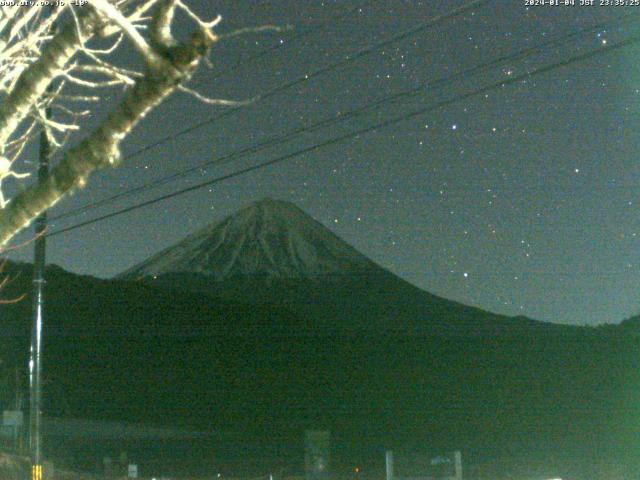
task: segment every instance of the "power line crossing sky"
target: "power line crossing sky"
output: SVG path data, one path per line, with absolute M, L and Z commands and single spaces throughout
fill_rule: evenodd
M 53 216 L 189 168 L 195 172 L 80 215 L 58 220 L 53 229 L 67 226 L 307 147 L 503 80 L 505 85 L 402 122 L 185 195 L 53 237 L 49 242 L 49 260 L 75 272 L 109 277 L 250 202 L 266 196 L 293 201 L 368 256 L 414 284 L 439 295 L 496 312 L 567 323 L 616 322 L 638 312 L 639 254 L 637 132 L 640 85 L 636 44 L 527 78 L 525 73 L 637 36 L 638 21 L 619 18 L 640 15 L 640 7 L 526 7 L 523 1 L 487 1 L 457 17 L 446 20 L 268 98 L 129 159 L 121 169 L 95 175 L 86 190 L 59 204 Z M 212 52 L 213 70 L 202 70 L 192 85 L 208 96 L 243 99 L 267 92 L 400 33 L 413 29 L 470 2 L 391 2 L 258 2 L 216 2 L 195 2 L 196 9 L 206 17 L 223 14 L 222 30 L 262 24 L 293 25 L 293 31 L 239 37 L 226 41 Z M 194 167 L 287 132 L 497 59 L 594 25 L 603 26 L 519 59 L 396 101 L 326 129 L 308 132 L 237 162 L 200 168 Z M 127 143 L 125 155 L 221 112 L 182 95 L 155 111 Z M 280 44 L 267 55 L 256 54 Z

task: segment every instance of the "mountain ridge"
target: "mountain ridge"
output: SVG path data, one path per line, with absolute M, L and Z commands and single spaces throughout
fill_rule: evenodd
M 370 260 L 292 203 L 265 198 L 246 207 L 189 235 L 184 239 L 115 277 L 121 279 L 132 279 L 169 273 L 184 272 L 200 273 L 221 281 L 229 277 L 254 275 L 276 278 L 315 278 L 327 275 L 362 271 L 375 266 L 374 262 Z
M 45 346 L 46 414 L 120 420 L 243 432 L 243 438 L 257 438 L 255 475 L 283 459 L 273 452 L 274 442 L 290 453 L 306 429 L 328 428 L 335 433 L 335 467 L 347 472 L 355 464 L 375 464 L 379 445 L 401 448 L 409 442 L 425 442 L 437 449 L 462 449 L 468 471 L 490 456 L 498 469 L 514 464 L 534 468 L 539 460 L 560 476 L 580 480 L 609 480 L 611 476 L 590 474 L 591 459 L 636 465 L 637 412 L 634 387 L 640 385 L 637 340 L 617 329 L 577 328 L 559 331 L 547 324 L 502 329 L 500 336 L 490 327 L 470 335 L 465 322 L 494 324 L 483 315 L 462 318 L 460 329 L 400 330 L 395 335 L 372 324 L 372 316 L 397 316 L 399 326 L 412 319 L 411 306 L 387 305 L 387 298 L 377 298 L 397 283 L 393 276 L 374 285 L 381 290 L 369 299 L 367 289 L 344 291 L 334 307 L 323 302 L 306 308 L 289 301 L 289 307 L 224 301 L 219 297 L 179 291 L 150 282 L 97 279 L 50 267 L 47 272 Z M 0 360 L 26 366 L 29 341 L 29 298 L 17 304 L 4 305 L 0 321 L 5 335 L 0 347 Z M 225 464 L 234 471 L 245 471 L 246 461 L 244 446 L 238 443 L 236 456 L 223 445 L 205 445 L 210 463 L 193 457 L 193 474 Z M 14 279 L 4 292 L 8 298 L 31 290 L 30 265 L 7 264 L 6 273 Z M 316 325 L 325 310 L 328 320 L 361 321 L 361 330 L 320 330 Z M 444 326 L 458 323 L 448 316 L 451 304 L 444 300 L 440 307 L 432 303 L 431 319 L 443 315 Z M 297 470 L 301 456 L 294 453 L 284 464 Z M 49 443 L 47 448 L 66 454 L 68 446 Z M 306 293 L 307 279 L 291 283 Z M 4 389 L 2 403 L 11 402 L 10 390 Z M 270 287 L 277 292 L 287 284 L 275 283 Z M 405 299 L 413 298 L 414 287 Z M 407 307 L 404 317 L 397 312 Z
M 500 472 L 517 465 L 531 470 L 542 466 L 555 476 L 580 480 L 609 480 L 612 475 L 592 473 L 594 461 L 627 465 L 629 471 L 637 471 L 638 406 L 634 389 L 640 382 L 638 339 L 622 327 L 594 328 L 553 324 L 525 318 L 501 316 L 429 294 L 348 249 L 347 258 L 316 262 L 312 254 L 301 260 L 286 247 L 302 248 L 299 243 L 284 241 L 289 233 L 260 236 L 256 228 L 287 227 L 287 222 L 264 223 L 263 212 L 249 210 L 242 225 L 249 233 L 211 227 L 217 241 L 178 254 L 179 265 L 206 265 L 189 253 L 214 252 L 207 260 L 223 259 L 220 279 L 200 272 L 181 271 L 107 280 L 75 275 L 53 266 L 47 270 L 45 340 L 48 413 L 191 426 L 242 431 L 244 437 L 257 439 L 255 475 L 283 459 L 272 451 L 279 438 L 284 452 L 294 453 L 284 464 L 298 470 L 303 453 L 294 454 L 304 430 L 326 428 L 335 433 L 335 466 L 347 473 L 357 464 L 376 465 L 380 444 L 393 450 L 420 441 L 437 449 L 461 449 L 469 472 L 488 458 Z M 30 299 L 16 304 L 3 306 L 0 324 L 8 334 L 0 345 L 0 358 L 27 365 Z M 248 468 L 244 447 L 238 446 L 235 454 L 223 445 L 206 445 L 210 464 L 194 457 L 194 472 L 219 468 L 220 459 L 236 472 Z M 8 297 L 31 291 L 29 266 L 7 265 L 6 272 L 14 279 L 4 292 Z M 307 243 L 326 252 L 343 252 L 332 234 Z M 218 251 L 223 239 L 237 249 L 237 256 Z M 286 268 L 273 270 L 271 259 L 285 259 Z M 238 258 L 254 251 L 248 262 Z M 314 232 L 317 222 L 303 230 Z
M 121 280 L 143 281 L 163 288 L 207 295 L 215 298 L 259 304 L 273 304 L 285 307 L 310 320 L 316 332 L 363 332 L 446 333 L 490 335 L 533 328 L 546 328 L 555 332 L 569 332 L 575 330 L 573 326 L 555 324 L 522 317 L 509 317 L 462 304 L 427 292 L 401 278 L 368 258 L 293 203 L 265 198 L 199 230 L 117 276 Z

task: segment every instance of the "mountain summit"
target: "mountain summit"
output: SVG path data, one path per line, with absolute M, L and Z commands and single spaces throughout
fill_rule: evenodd
M 134 279 L 179 273 L 196 273 L 220 281 L 230 278 L 245 277 L 256 277 L 282 279 L 315 279 L 329 275 L 354 274 L 374 267 L 373 262 L 361 254 L 292 203 L 266 198 L 246 207 L 218 223 L 212 224 L 189 236 L 179 243 L 164 250 L 120 275 L 123 279 Z
M 292 203 L 267 198 L 249 205 L 219 222 L 206 227 L 121 274 L 120 279 L 139 280 L 159 288 L 200 294 L 230 301 L 253 304 L 266 304 L 285 308 L 304 321 L 297 330 L 315 333 L 322 332 L 425 332 L 444 331 L 459 334 L 489 334 L 521 328 L 540 327 L 542 323 L 527 319 L 513 319 L 454 302 L 422 290 L 400 278 L 363 255 Z

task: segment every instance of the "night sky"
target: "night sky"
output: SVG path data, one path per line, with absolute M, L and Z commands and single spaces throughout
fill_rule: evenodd
M 639 182 L 640 45 L 632 45 L 495 88 L 426 113 L 228 181 L 50 238 L 47 260 L 75 272 L 109 278 L 211 222 L 218 221 L 244 205 L 267 196 L 292 201 L 376 262 L 427 291 L 487 310 L 555 322 L 581 324 L 616 322 L 640 312 L 640 261 Z M 122 168 L 94 175 L 85 190 L 63 201 L 52 212 L 53 216 L 216 158 L 292 130 L 516 52 L 595 25 L 603 27 L 461 79 L 456 78 L 370 112 L 240 160 L 206 168 L 152 190 L 52 223 L 52 231 L 380 122 L 540 68 L 639 35 L 640 7 L 600 6 L 539 6 L 525 7 L 525 0 L 493 1 L 386 46 L 229 115 L 127 160 Z M 191 85 L 206 96 L 245 100 L 310 73 L 467 3 L 462 1 L 323 1 L 318 0 L 228 1 L 191 0 L 190 4 L 205 17 L 224 16 L 218 33 L 267 24 L 293 27 L 289 31 L 242 35 L 224 40 L 211 52 L 212 68 L 203 67 Z M 225 108 L 203 104 L 181 92 L 149 116 L 123 146 L 126 155 L 179 130 L 220 114 Z M 275 45 L 281 46 L 260 57 L 255 55 Z M 31 252 L 19 252 L 17 258 L 30 259 Z

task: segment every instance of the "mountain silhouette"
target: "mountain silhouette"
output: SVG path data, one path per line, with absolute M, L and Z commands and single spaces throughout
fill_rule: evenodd
M 120 277 L 128 279 L 186 272 L 203 274 L 217 281 L 236 277 L 257 276 L 268 278 L 318 278 L 329 275 L 355 275 L 375 266 L 372 262 L 292 203 L 267 198 L 246 207 L 218 223 L 208 226 L 125 272 Z
M 550 332 L 568 332 L 575 328 L 540 322 L 524 317 L 506 317 L 461 304 L 426 292 L 405 281 L 369 259 L 292 203 L 266 198 L 200 230 L 121 274 L 117 278 L 123 280 L 140 280 L 156 286 L 235 301 L 283 306 L 309 321 L 305 324 L 316 332 L 346 332 L 447 333 L 457 335 L 491 335 L 499 333 L 523 334 L 537 328 Z
M 185 468 L 180 471 L 204 477 L 217 469 L 254 475 L 280 468 L 302 473 L 304 429 L 330 429 L 334 438 L 333 465 L 337 474 L 351 475 L 353 465 L 360 465 L 373 475 L 384 475 L 384 450 L 411 451 L 422 448 L 438 452 L 461 449 L 469 478 L 568 478 L 594 480 L 615 478 L 613 467 L 632 473 L 638 470 L 640 360 L 636 320 L 600 328 L 565 326 L 491 313 L 433 295 L 410 284 L 370 260 L 290 203 L 264 199 L 202 230 L 110 280 L 77 275 L 51 265 L 47 270 L 44 339 L 45 415 L 116 420 L 221 432 L 216 442 L 188 446 L 117 445 L 132 454 Z M 0 367 L 26 369 L 29 340 L 31 297 L 1 307 Z M 84 442 L 77 451 L 65 443 L 45 442 L 46 451 L 55 458 L 67 456 L 69 464 L 93 464 L 109 446 Z M 2 292 L 4 299 L 31 292 L 31 265 L 9 263 L 4 271 L 12 280 Z M 11 406 L 14 390 L 3 387 L 0 406 Z

